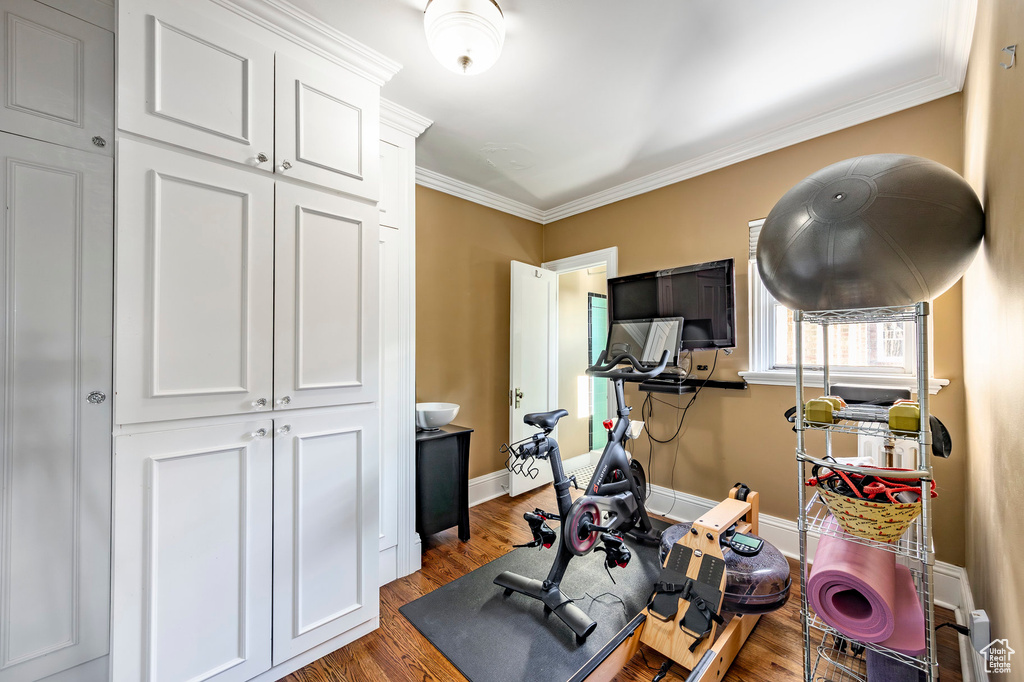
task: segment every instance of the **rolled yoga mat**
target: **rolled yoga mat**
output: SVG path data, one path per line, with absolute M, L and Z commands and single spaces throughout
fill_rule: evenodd
M 816 613 L 829 625 L 852 639 L 878 644 L 910 656 L 921 656 L 925 650 L 923 610 L 916 591 L 912 575 L 907 567 L 896 563 L 894 553 L 828 535 L 821 535 L 807 586 L 809 599 Z M 831 518 L 825 528 L 838 533 L 838 524 Z

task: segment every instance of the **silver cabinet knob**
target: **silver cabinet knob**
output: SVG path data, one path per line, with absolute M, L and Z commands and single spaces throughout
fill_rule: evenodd
M 256 408 L 266 407 L 268 400 L 265 398 L 260 398 L 252 402 L 252 406 Z
M 281 426 L 276 430 L 279 435 L 284 435 L 289 433 L 291 429 L 290 425 L 285 424 Z
M 279 405 L 289 405 L 291 402 L 291 397 L 289 396 L 284 396 L 275 402 Z
M 257 154 L 256 159 L 258 163 L 264 163 L 268 161 L 268 157 L 265 153 L 261 152 Z
M 103 403 L 106 399 L 105 393 L 98 391 L 91 391 L 87 397 L 87 401 L 92 404 L 99 404 Z
M 267 434 L 267 428 L 260 428 L 250 434 L 254 438 L 264 438 Z
M 103 137 L 99 136 L 94 136 L 91 140 L 94 145 L 98 147 L 102 148 L 106 146 L 106 141 Z
M 292 168 L 292 164 L 287 160 L 283 160 L 281 164 L 276 167 L 277 172 L 283 172 L 288 170 Z

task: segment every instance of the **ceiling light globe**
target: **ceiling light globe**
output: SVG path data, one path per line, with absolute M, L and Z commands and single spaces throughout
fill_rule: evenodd
M 497 4 L 492 0 L 430 0 L 424 14 L 424 23 L 428 46 L 440 63 L 453 72 L 465 75 L 474 75 L 487 70 L 498 60 L 505 36 L 504 18 Z

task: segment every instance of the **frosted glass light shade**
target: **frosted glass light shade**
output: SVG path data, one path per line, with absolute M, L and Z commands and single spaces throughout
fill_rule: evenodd
M 497 4 L 491 0 L 430 0 L 423 15 L 427 42 L 431 51 L 442 65 L 454 72 L 466 75 L 478 74 L 490 68 L 497 60 L 501 51 L 505 33 L 504 18 Z

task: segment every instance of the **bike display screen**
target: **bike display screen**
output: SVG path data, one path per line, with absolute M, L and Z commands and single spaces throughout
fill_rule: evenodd
M 625 353 L 631 354 L 646 366 L 653 366 L 658 364 L 663 352 L 668 351 L 669 355 L 668 365 L 676 365 L 681 339 L 684 318 L 655 318 L 639 320 L 616 321 L 611 324 L 606 350 L 606 360 Z

